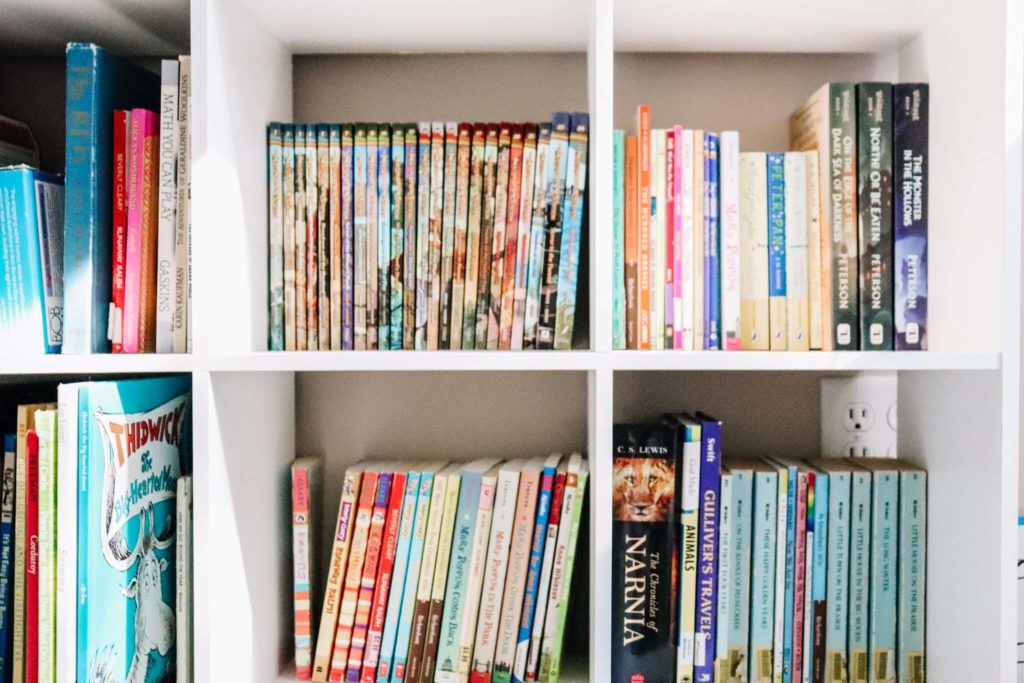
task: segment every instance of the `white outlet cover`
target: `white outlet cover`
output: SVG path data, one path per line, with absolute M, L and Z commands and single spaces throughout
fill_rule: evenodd
M 865 372 L 849 377 L 830 377 L 821 379 L 821 454 L 826 457 L 896 457 L 897 429 L 897 376 L 895 372 Z

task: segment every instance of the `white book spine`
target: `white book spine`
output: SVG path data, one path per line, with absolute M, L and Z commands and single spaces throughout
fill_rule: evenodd
M 177 487 L 176 563 L 176 683 L 193 683 L 192 598 L 192 479 L 189 475 L 178 478 Z
M 685 442 L 683 446 L 683 476 L 682 509 L 684 517 L 696 515 L 699 509 L 700 497 L 700 457 L 701 441 L 694 440 Z M 683 615 L 679 639 L 677 670 L 677 680 L 691 680 L 695 658 L 695 614 L 693 609 L 689 609 L 687 614 Z M 681 571 L 681 580 L 686 583 L 684 591 L 691 591 L 693 597 L 688 598 L 685 606 L 692 607 L 695 603 L 696 579 L 696 562 L 693 569 Z
M 682 136 L 682 271 L 678 276 L 683 283 L 681 320 L 682 330 L 682 350 L 694 351 L 694 290 L 695 246 L 694 181 L 694 137 L 692 129 L 684 129 Z
M 42 683 L 53 683 L 55 679 L 55 649 L 56 645 L 55 604 L 55 589 L 56 585 L 55 566 L 56 550 L 55 546 L 56 526 L 55 514 L 56 494 L 56 461 L 57 437 L 54 410 L 36 412 L 36 428 L 39 438 L 38 465 L 38 603 L 37 682 Z
M 738 350 L 740 346 L 740 218 L 739 195 L 739 134 L 735 131 L 726 131 L 721 134 L 719 155 L 721 244 L 720 248 L 721 268 L 720 280 L 723 350 Z
M 821 233 L 820 209 L 821 205 L 819 175 L 819 160 L 817 150 L 805 151 L 806 169 L 806 179 L 808 242 L 808 272 L 810 345 L 811 349 L 823 349 L 824 312 L 823 305 L 831 306 L 831 301 L 825 303 L 823 296 L 822 239 L 829 237 Z
M 179 65 L 177 60 L 163 60 L 161 71 L 158 192 L 158 223 L 156 289 L 157 306 L 156 349 L 157 353 L 170 353 L 173 349 L 173 308 L 176 297 L 175 271 L 176 267 L 175 242 L 177 193 L 176 188 L 177 178 L 176 169 L 178 141 L 178 88 Z
M 802 152 L 787 152 L 784 159 L 785 189 L 784 203 L 785 209 L 786 280 L 787 329 L 788 335 L 787 346 L 788 350 L 809 350 L 808 259 L 807 182 L 806 155 Z
M 174 274 L 173 334 L 173 353 L 185 353 L 188 349 L 188 331 L 189 319 L 188 308 L 190 293 L 190 205 L 189 189 L 190 123 L 189 119 L 191 83 L 190 56 L 181 56 L 179 60 L 179 70 L 177 176 L 174 248 L 175 267 Z
M 59 533 L 57 537 L 56 630 L 56 683 L 75 683 L 76 677 L 77 623 L 77 535 L 73 533 Z M 78 385 L 59 385 L 58 390 L 58 430 L 57 515 L 58 529 L 77 529 L 78 482 L 77 473 Z

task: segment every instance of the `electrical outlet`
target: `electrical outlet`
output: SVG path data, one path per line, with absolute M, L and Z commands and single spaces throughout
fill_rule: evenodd
M 897 427 L 897 375 L 893 372 L 866 372 L 848 377 L 825 378 L 821 380 L 821 443 L 822 455 L 828 457 L 896 457 Z

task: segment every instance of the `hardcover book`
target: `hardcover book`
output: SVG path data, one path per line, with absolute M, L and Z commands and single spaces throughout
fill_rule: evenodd
M 893 138 L 894 248 L 893 272 L 894 282 L 895 346 L 896 350 L 927 350 L 927 344 L 928 225 L 929 107 L 929 87 L 927 83 L 895 84 L 893 91 Z
M 187 54 L 178 57 L 179 62 L 177 131 L 178 141 L 176 146 L 177 156 L 176 185 L 177 207 L 175 217 L 175 261 L 174 265 L 175 295 L 173 314 L 173 352 L 178 353 L 191 352 L 192 329 L 191 324 L 191 219 L 190 213 L 191 189 L 191 93 L 192 89 L 191 58 Z M 289 144 L 294 144 L 293 135 L 289 135 Z
M 72 533 L 58 533 L 57 538 L 56 608 L 58 616 L 56 638 L 56 680 L 60 682 L 75 680 L 77 672 L 78 613 L 77 572 L 77 535 Z M 78 406 L 80 387 L 76 385 L 59 385 L 58 396 L 57 529 L 78 529 L 78 438 L 79 416 Z M 3 556 L 0 554 L 0 595 L 6 595 L 8 607 L 11 599 L 10 588 L 13 583 L 13 571 L 9 572 L 6 594 L 3 587 Z M 14 462 L 12 458 L 10 478 L 4 482 L 14 488 Z M 2 499 L 4 503 L 13 505 L 15 492 L 12 487 L 7 498 Z M 9 627 L 12 611 L 9 606 L 2 623 Z M 0 642 L 8 644 L 3 649 L 6 657 L 10 654 L 9 639 L 0 637 Z M 0 508 L 0 539 L 3 533 L 3 512 Z M 10 564 L 13 541 L 5 552 Z M 3 671 L 10 670 L 9 664 Z
M 122 339 L 125 281 L 127 226 L 128 215 L 127 209 L 130 171 L 129 167 L 130 121 L 131 113 L 127 110 L 115 110 L 114 115 L 113 144 L 113 169 L 112 228 L 112 298 L 108 321 L 108 337 L 111 342 L 111 353 L 123 353 Z

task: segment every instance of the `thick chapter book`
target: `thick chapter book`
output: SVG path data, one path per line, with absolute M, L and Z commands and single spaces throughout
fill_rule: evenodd
M 513 325 L 513 350 L 536 348 L 536 330 L 539 311 L 539 294 L 544 253 L 545 228 L 549 207 L 549 195 L 548 190 L 553 172 L 553 155 L 551 142 L 552 124 L 544 121 L 538 125 L 538 132 L 529 238 L 525 241 L 526 251 L 520 261 L 523 265 L 522 274 L 522 289 L 519 288 L 520 276 L 517 268 L 516 310 Z
M 893 284 L 895 335 L 895 349 L 900 350 L 927 350 L 928 223 L 929 109 L 929 86 L 926 82 L 893 85 L 893 149 L 894 235 Z
M 746 680 L 752 683 L 773 683 L 773 643 L 776 591 L 776 565 L 779 488 L 779 471 L 763 461 L 755 461 L 750 465 L 753 472 L 753 495 L 750 582 L 750 629 Z
M 806 156 L 803 152 L 787 152 L 784 159 L 785 188 L 784 192 L 785 222 L 786 290 L 787 350 L 805 351 L 810 349 L 810 332 L 808 248 L 809 217 L 807 213 L 807 179 Z
M 524 142 L 520 196 L 518 238 L 513 289 L 513 308 L 509 347 L 514 350 L 523 349 L 523 335 L 525 323 L 525 308 L 528 270 L 530 255 L 530 243 L 538 182 L 536 177 L 541 171 L 547 143 L 546 139 L 542 142 L 540 138 L 541 126 L 528 123 L 524 128 Z
M 448 577 L 460 495 L 463 466 L 449 471 L 439 531 L 437 556 L 432 583 L 429 607 L 426 622 L 426 631 L 419 680 L 423 683 L 429 683 L 433 680 L 436 669 L 438 649 L 441 638 L 442 619 L 448 585 Z
M 503 129 L 497 124 L 490 123 L 487 127 L 485 147 L 485 158 L 481 205 L 481 229 L 478 253 L 477 294 L 476 308 L 473 314 L 475 323 L 474 348 L 478 350 L 487 350 L 488 344 L 492 277 L 495 264 L 495 224 L 497 216 L 498 175 L 503 156 L 506 166 L 510 132 L 506 125 Z
M 463 347 L 463 331 L 465 300 L 467 294 L 466 275 L 468 264 L 469 245 L 468 241 L 471 174 L 475 175 L 476 165 L 482 164 L 483 145 L 481 140 L 479 144 L 474 144 L 474 129 L 472 124 L 459 122 L 455 186 L 454 239 L 453 246 L 449 344 L 447 348 L 458 350 Z M 476 186 L 479 195 L 479 179 Z M 478 154 L 473 153 L 478 147 Z
M 769 278 L 768 251 L 767 158 L 764 153 L 740 153 L 740 348 L 744 350 L 768 350 L 770 345 L 769 330 Z M 688 224 L 684 212 L 684 235 Z M 684 329 L 684 349 L 688 348 Z M 684 184 L 684 208 L 686 200 L 686 188 Z M 684 317 L 686 314 L 686 305 L 684 300 Z M 687 261 L 684 255 L 684 270 Z
M 480 260 L 481 223 L 483 215 L 483 197 L 484 173 L 487 166 L 487 123 L 474 123 L 472 127 L 472 139 L 470 147 L 470 168 L 468 186 L 468 200 L 463 261 L 463 304 L 461 320 L 462 329 L 459 347 L 464 350 L 473 350 L 475 346 L 477 292 Z M 494 150 L 496 159 L 496 145 Z
M 814 350 L 823 350 L 825 329 L 823 321 L 824 295 L 822 258 L 823 254 L 822 244 L 829 236 L 822 233 L 821 214 L 821 194 L 819 166 L 819 156 L 817 150 L 803 151 L 806 168 L 806 199 L 808 263 L 808 291 L 809 349 Z
M 721 421 L 699 411 L 695 416 L 701 423 L 700 500 L 698 552 L 697 597 L 694 652 L 694 683 L 714 683 L 715 634 L 718 626 L 716 616 L 717 577 L 718 539 L 719 527 L 718 523 L 722 443 Z
M 571 348 L 575 320 L 580 244 L 583 233 L 583 216 L 585 211 L 587 167 L 587 155 L 589 131 L 589 115 L 575 112 L 572 116 L 567 162 L 567 171 L 562 214 L 563 223 L 557 282 L 557 307 L 555 321 L 554 349 L 567 350 Z
M 617 129 L 613 135 L 613 250 L 612 293 L 613 297 L 612 318 L 612 350 L 626 349 L 626 299 L 625 276 L 625 248 L 624 244 L 625 232 L 624 196 L 625 138 L 623 131 Z
M 456 214 L 457 199 L 465 199 L 464 193 L 457 193 L 457 180 L 460 176 L 463 148 L 462 136 L 463 132 L 459 123 L 447 122 L 445 128 L 443 172 L 442 233 L 442 250 L 440 278 L 438 349 L 449 349 L 452 329 L 454 269 L 454 251 L 457 240 Z M 465 151 L 468 155 L 468 128 Z M 468 173 L 468 156 L 465 156 L 466 168 Z
M 473 534 L 473 548 L 469 560 L 469 566 L 467 575 L 465 608 L 460 626 L 460 639 L 458 651 L 458 663 L 457 680 L 464 683 L 469 679 L 472 662 L 485 568 L 495 503 L 496 489 L 500 464 L 495 464 L 483 474 L 479 504 L 479 509 Z
M 863 458 L 858 462 L 872 473 L 871 518 L 871 546 L 869 565 L 868 680 L 878 683 L 895 683 L 897 668 L 896 654 L 897 636 L 897 589 L 899 562 L 900 474 L 895 460 L 875 458 Z
M 671 589 L 677 524 L 676 497 L 677 430 L 669 426 L 615 425 L 613 444 L 613 551 L 611 661 L 613 683 L 624 683 L 637 680 L 668 681 L 675 677 L 675 644 L 672 639 L 673 597 Z
M 900 483 L 899 499 L 898 608 L 897 620 L 898 628 L 897 646 L 898 662 L 896 667 L 900 683 L 911 683 L 925 680 L 925 628 L 927 499 L 927 474 L 924 470 L 898 461 Z
M 64 321 L 64 353 L 109 352 L 110 344 L 107 336 L 112 277 L 111 270 L 111 245 L 113 161 L 112 149 L 114 110 L 138 107 L 156 109 L 160 90 L 159 76 L 91 44 L 69 43 L 67 49 L 65 200 L 64 299 L 68 313 Z
M 739 350 L 741 346 L 741 254 L 740 171 L 740 151 L 739 136 L 736 131 L 725 131 L 720 134 L 719 168 L 720 206 L 719 214 L 720 228 L 720 264 L 721 268 L 719 285 L 721 314 L 721 348 L 725 350 Z
M 804 679 L 809 682 L 820 683 L 824 681 L 826 662 L 827 610 L 828 588 L 828 544 L 831 480 L 830 474 L 817 470 L 812 472 L 814 484 L 813 489 L 809 491 L 808 536 L 813 532 L 813 545 L 809 551 L 810 598 L 811 602 L 808 609 L 809 619 L 804 621 L 808 636 L 804 640 L 810 645 L 805 647 L 805 672 L 810 669 L 810 675 L 805 673 Z M 813 516 L 809 513 L 813 509 Z
M 300 680 L 311 680 L 315 633 L 313 629 L 313 616 L 318 612 L 315 598 L 320 588 L 316 573 L 318 554 L 316 550 L 317 543 L 315 537 L 317 504 L 322 474 L 322 460 L 310 457 L 302 457 L 293 462 L 291 467 L 293 586 L 294 632 L 296 678 Z
M 892 144 L 893 122 L 893 85 L 886 83 L 862 83 L 857 86 L 858 233 L 860 268 L 860 320 L 861 348 L 865 350 L 891 350 L 893 346 L 893 148 Z
M 569 114 L 557 111 L 553 116 L 549 148 L 548 180 L 545 204 L 547 211 L 544 217 L 543 258 L 540 270 L 537 308 L 536 347 L 542 349 L 553 349 L 557 305 L 559 266 L 560 261 L 565 202 L 564 196 L 568 189 L 566 174 L 568 167 L 570 119 Z M 531 329 L 527 320 L 527 335 Z
M 157 172 L 158 118 L 155 112 L 137 108 L 131 111 L 129 141 L 128 225 L 126 242 L 125 291 L 122 349 L 127 353 L 151 352 L 155 350 L 155 322 L 156 302 L 154 290 L 155 281 L 157 224 L 156 202 L 157 198 Z
M 869 679 L 869 597 L 870 563 L 872 548 L 872 474 L 858 465 L 852 465 L 850 516 L 850 540 L 847 656 L 849 680 L 853 683 L 866 683 Z
M 190 462 L 191 426 L 191 380 L 185 377 L 86 383 L 79 386 L 79 425 L 78 578 L 80 602 L 78 624 L 79 680 L 93 680 L 105 674 L 128 680 L 169 680 L 176 664 L 175 589 L 176 491 L 183 464 Z
M 0 242 L 4 255 L 4 276 L 0 283 L 0 298 L 5 304 L 0 310 L 0 350 L 7 353 L 61 353 L 63 346 L 66 327 L 62 276 L 65 226 L 65 188 L 61 178 L 23 165 L 0 170 Z
M 429 176 L 430 180 L 429 200 L 428 271 L 428 288 L 426 330 L 426 343 L 428 350 L 439 350 L 439 331 L 442 283 L 441 276 L 442 249 L 443 245 L 444 174 L 445 135 L 443 122 L 432 122 L 431 127 L 430 156 Z
M 787 350 L 788 334 L 787 330 L 786 229 L 784 154 L 770 153 L 766 154 L 768 239 L 769 309 L 770 350 Z
M 178 126 L 179 64 L 177 59 L 161 61 L 161 79 L 159 111 L 158 196 L 158 216 L 156 284 L 156 353 L 171 353 L 173 349 L 174 323 L 173 318 L 177 284 L 174 274 L 176 266 L 175 241 L 175 232 L 177 205 L 177 167 L 179 135 Z M 269 274 L 269 281 L 272 300 L 280 301 L 280 291 L 283 274 L 279 260 L 273 260 Z M 274 330 L 278 329 L 275 321 L 282 320 L 283 307 L 271 305 L 270 313 Z M 280 149 L 279 134 L 276 138 L 277 159 L 273 162 L 279 169 Z M 272 237 L 279 246 L 280 231 L 270 233 Z M 279 249 L 270 255 L 281 253 Z
M 3 444 L 3 468 L 2 491 L 0 495 L 0 668 L 4 681 L 12 679 L 9 673 L 13 670 L 12 653 L 12 623 L 15 610 L 13 603 L 13 547 L 15 483 L 16 438 L 15 434 L 5 434 Z M 70 611 L 74 612 L 73 602 Z M 72 642 L 71 651 L 75 650 Z M 72 669 L 70 676 L 75 676 Z
M 520 216 L 524 199 L 524 192 L 530 192 L 525 183 L 526 163 L 530 163 L 532 173 L 533 156 L 535 152 L 535 138 L 529 146 L 525 141 L 525 126 L 521 124 L 511 124 L 510 145 L 506 206 L 504 221 L 505 243 L 504 248 L 498 316 L 498 333 L 497 348 L 504 350 L 511 349 L 513 319 L 514 315 L 515 283 L 519 240 Z
M 728 649 L 728 618 L 735 579 L 732 558 L 734 538 L 733 474 L 724 464 L 721 472 L 719 509 L 718 584 L 717 602 L 715 606 L 717 625 L 714 660 L 714 680 L 723 681 Z

